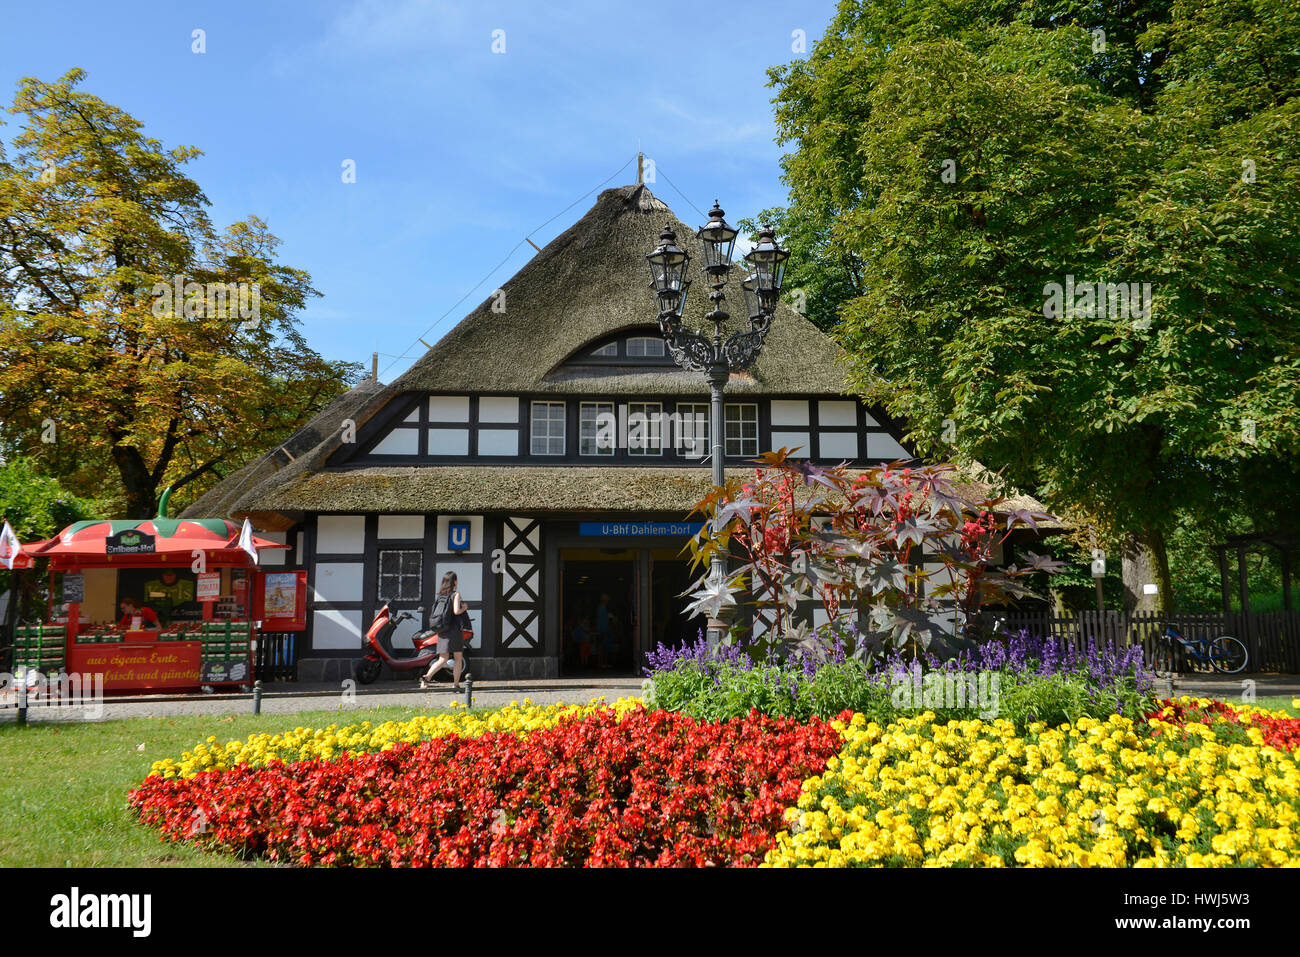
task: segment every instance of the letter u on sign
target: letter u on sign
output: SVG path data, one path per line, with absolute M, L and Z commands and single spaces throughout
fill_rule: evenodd
M 468 550 L 470 542 L 470 522 L 448 522 L 448 549 L 452 551 Z

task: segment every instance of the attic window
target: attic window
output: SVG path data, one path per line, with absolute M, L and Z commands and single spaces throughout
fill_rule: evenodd
M 615 341 L 595 349 L 591 353 L 592 356 L 601 357 L 616 357 L 618 354 L 618 343 Z
M 664 341 L 660 338 L 650 337 L 632 337 L 627 340 L 627 356 L 632 357 L 661 357 L 665 355 Z

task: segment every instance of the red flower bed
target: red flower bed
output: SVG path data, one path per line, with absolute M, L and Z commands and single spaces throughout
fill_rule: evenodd
M 1161 720 L 1181 726 L 1190 722 L 1211 725 L 1217 722 L 1226 722 L 1234 725 L 1257 728 L 1262 732 L 1265 744 L 1280 750 L 1293 751 L 1300 747 L 1300 718 L 1282 717 L 1240 712 L 1225 702 L 1215 699 L 1196 699 L 1186 704 L 1173 699 L 1160 702 L 1160 708 L 1146 716 L 1150 719 L 1159 718 L 1164 709 L 1171 709 L 1172 715 Z
M 475 738 L 444 737 L 373 754 L 202 773 L 190 778 L 149 777 L 129 798 L 141 819 L 173 840 L 189 839 L 216 849 L 304 865 L 367 866 L 752 866 L 760 862 L 783 824 L 782 811 L 796 802 L 803 779 L 822 772 L 843 739 L 827 722 L 768 718 L 755 712 L 745 719 L 713 725 L 674 713 L 637 710 L 620 720 L 610 711 L 529 734 L 491 733 Z

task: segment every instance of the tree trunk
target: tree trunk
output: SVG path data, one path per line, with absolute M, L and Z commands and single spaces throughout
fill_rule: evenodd
M 1162 530 L 1155 528 L 1129 538 L 1122 549 L 1122 574 L 1124 589 L 1125 613 L 1140 612 L 1168 613 L 1172 607 L 1171 582 L 1166 545 Z M 1145 594 L 1143 585 L 1155 584 L 1159 590 L 1156 595 Z
M 138 450 L 130 446 L 114 445 L 111 451 L 114 461 L 118 468 L 125 494 L 127 518 L 145 519 L 154 517 L 157 502 L 156 485 Z

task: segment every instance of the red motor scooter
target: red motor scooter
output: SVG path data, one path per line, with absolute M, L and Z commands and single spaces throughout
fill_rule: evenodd
M 391 637 L 397 625 L 414 617 L 410 612 L 401 612 L 395 618 L 390 616 L 389 605 L 385 604 L 378 612 L 366 634 L 364 647 L 366 654 L 357 662 L 354 672 L 357 679 L 361 684 L 369 684 L 377 679 L 384 664 L 397 671 L 418 670 L 423 672 L 429 667 L 437 656 L 438 634 L 435 629 L 425 629 L 416 633 L 412 639 L 414 647 L 411 654 L 396 655 L 391 644 Z M 448 681 L 452 680 L 452 668 L 444 667 L 435 674 L 435 680 Z M 467 666 L 462 673 L 462 681 L 471 676 Z M 422 615 L 425 609 L 421 606 L 415 610 Z

